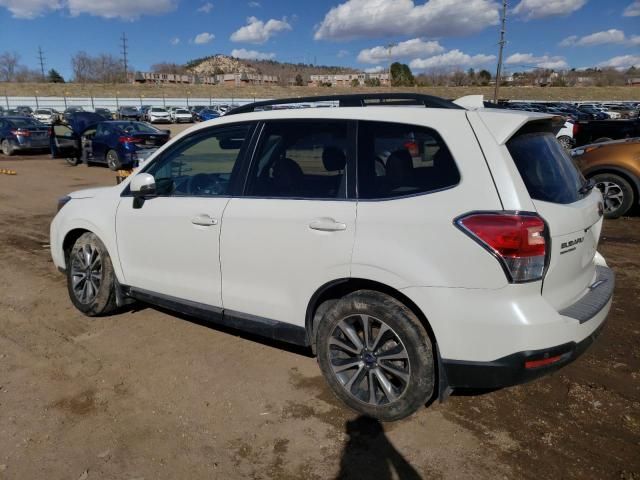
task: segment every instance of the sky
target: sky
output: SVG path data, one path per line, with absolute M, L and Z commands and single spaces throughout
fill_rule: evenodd
M 67 79 L 71 76 L 71 56 L 82 49 L 93 56 L 104 52 L 120 56 L 120 38 L 124 32 L 128 39 L 129 62 L 136 70 L 147 71 L 152 64 L 162 62 L 183 63 L 191 59 L 221 53 L 243 58 L 270 58 L 280 61 L 346 66 L 371 71 L 387 68 L 390 59 L 409 64 L 414 73 L 474 68 L 496 71 L 502 0 L 346 0 L 340 1 L 306 0 L 0 0 L 0 51 L 18 52 L 22 63 L 32 68 L 39 68 L 37 53 L 40 46 L 44 52 L 46 69 L 55 68 Z M 622 69 L 640 65 L 640 0 L 508 0 L 504 67 L 509 72 L 538 68 L 562 69 L 611 66 Z

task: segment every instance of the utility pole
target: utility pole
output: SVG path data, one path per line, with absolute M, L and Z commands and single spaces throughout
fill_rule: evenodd
M 498 95 L 499 87 L 501 79 L 502 63 L 503 59 L 503 52 L 504 46 L 506 42 L 504 38 L 505 37 L 506 21 L 507 4 L 507 0 L 503 0 L 503 5 L 501 21 L 501 26 L 499 46 L 499 53 L 498 62 L 495 81 L 494 98 L 494 103 L 498 103 Z
M 122 59 L 124 71 L 124 82 L 127 83 L 128 79 L 127 73 L 128 69 L 128 64 L 127 57 L 128 51 L 127 38 L 125 33 L 123 31 L 121 39 L 121 49 Z
M 389 86 L 392 86 L 391 67 L 391 59 L 392 61 L 391 52 L 393 47 L 397 46 L 398 45 L 394 43 L 386 44 L 388 56 L 388 76 Z
M 43 82 L 45 81 L 45 77 L 44 62 L 45 58 L 41 47 L 39 45 L 38 50 L 38 57 L 41 69 L 42 78 Z

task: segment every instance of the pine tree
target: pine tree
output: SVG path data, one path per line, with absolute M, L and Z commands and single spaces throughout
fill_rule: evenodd
M 49 70 L 49 71 L 47 75 L 47 81 L 50 83 L 65 83 L 65 82 L 64 78 L 54 69 Z

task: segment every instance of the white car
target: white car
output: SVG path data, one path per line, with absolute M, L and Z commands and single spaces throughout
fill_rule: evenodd
M 572 120 L 566 120 L 562 128 L 557 132 L 556 137 L 562 146 L 567 150 L 571 149 L 575 145 L 575 141 L 574 132 L 576 125 Z
M 199 123 L 165 144 L 121 185 L 77 191 L 61 199 L 49 233 L 54 264 L 66 274 L 71 302 L 89 317 L 115 313 L 117 307 L 138 300 L 281 341 L 307 346 L 317 355 L 320 368 L 333 392 L 354 410 L 386 421 L 406 417 L 432 398 L 445 399 L 452 390 L 496 388 L 524 382 L 560 368 L 578 357 L 600 332 L 612 303 L 614 276 L 597 249 L 602 226 L 602 194 L 584 179 L 555 138 L 557 127 L 551 115 L 492 109 L 468 110 L 436 97 L 408 93 L 401 98 L 423 106 L 393 106 L 400 93 L 335 96 L 342 107 L 253 111 L 283 101 L 261 102 L 237 108 L 218 120 Z
M 169 112 L 165 108 L 159 107 L 150 107 L 147 113 L 149 123 L 171 123 L 171 117 Z
M 39 108 L 34 111 L 33 117 L 42 123 L 47 124 L 51 124 L 55 122 L 59 119 L 59 113 L 53 109 L 45 108 Z
M 174 123 L 193 123 L 193 117 L 190 111 L 186 109 L 178 108 L 171 111 L 171 118 Z

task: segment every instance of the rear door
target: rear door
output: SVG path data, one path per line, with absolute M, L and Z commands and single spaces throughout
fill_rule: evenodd
M 221 237 L 222 295 L 226 314 L 233 316 L 240 313 L 303 326 L 308 302 L 317 289 L 330 280 L 349 277 L 351 256 L 355 235 L 356 202 L 347 192 L 347 177 L 354 160 L 355 124 L 346 121 L 320 120 L 267 121 L 249 171 L 244 196 L 230 199 L 224 214 Z
M 547 223 L 551 239 L 551 254 L 543 285 L 543 295 L 558 311 L 574 303 L 587 292 L 589 287 L 595 281 L 595 267 L 594 260 L 602 225 L 602 197 L 598 190 L 585 188 L 585 180 L 566 152 L 556 140 L 553 134 L 547 131 L 537 131 L 525 128 L 509 140 L 506 145 L 525 184 L 536 210 Z

